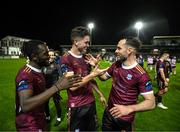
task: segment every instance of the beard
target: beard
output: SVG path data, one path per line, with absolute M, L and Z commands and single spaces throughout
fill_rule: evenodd
M 124 56 L 119 54 L 115 54 L 119 61 L 120 60 L 122 62 L 126 61 L 127 59 L 128 58 Z
M 45 60 L 39 60 L 38 64 L 40 67 L 49 66 L 50 64 L 48 60 L 47 61 Z
M 119 59 L 123 62 L 127 60 L 127 57 L 121 56 L 119 56 Z

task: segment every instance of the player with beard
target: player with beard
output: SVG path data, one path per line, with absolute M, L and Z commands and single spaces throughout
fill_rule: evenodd
M 153 93 L 152 86 L 149 76 L 144 70 L 136 61 L 136 54 L 139 49 L 141 44 L 139 40 L 135 38 L 126 38 L 120 40 L 117 45 L 117 48 L 115 52 L 116 54 L 120 59 L 112 64 L 110 68 L 106 71 L 106 73 L 100 76 L 101 81 L 102 80 L 106 80 L 112 77 L 113 81 L 112 84 L 112 88 L 109 97 L 108 101 L 108 105 L 104 112 L 102 123 L 102 131 L 132 131 L 132 124 L 134 120 L 135 112 L 143 111 L 153 109 L 155 106 L 155 101 Z M 137 103 L 138 95 L 141 94 L 144 98 L 145 99 L 141 102 Z
M 80 83 L 81 78 L 76 76 L 66 77 L 65 76 L 65 75 L 61 78 L 52 86 L 48 89 L 46 91 L 45 83 L 45 79 L 42 72 L 41 68 L 48 65 L 49 63 L 49 59 L 48 50 L 46 45 L 45 42 L 40 41 L 36 40 L 31 40 L 33 41 L 24 42 L 22 49 L 22 53 L 27 57 L 29 58 L 29 63 L 24 66 L 24 67 L 20 69 L 16 77 L 16 127 L 17 131 L 45 131 L 46 129 L 46 124 L 44 110 L 44 103 L 52 96 L 57 92 L 61 90 L 69 88 L 75 86 L 79 86 L 79 81 Z

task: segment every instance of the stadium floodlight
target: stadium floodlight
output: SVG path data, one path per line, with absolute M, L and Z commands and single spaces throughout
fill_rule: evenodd
M 94 27 L 94 23 L 89 23 L 88 26 L 90 33 L 90 46 L 92 43 L 92 30 Z
M 143 27 L 143 23 L 140 21 L 139 21 L 135 23 L 135 26 L 134 26 L 137 31 L 137 36 L 139 39 L 139 32 Z

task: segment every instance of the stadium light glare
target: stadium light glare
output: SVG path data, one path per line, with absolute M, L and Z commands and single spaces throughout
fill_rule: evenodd
M 88 26 L 90 33 L 90 46 L 92 43 L 92 30 L 94 27 L 94 23 L 89 23 Z
M 137 31 L 137 36 L 139 39 L 139 32 L 143 27 L 143 23 L 141 21 L 137 21 L 139 22 L 136 22 L 134 26 Z

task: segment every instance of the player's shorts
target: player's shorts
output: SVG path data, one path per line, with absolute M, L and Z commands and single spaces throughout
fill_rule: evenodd
M 68 113 L 68 130 L 71 131 L 95 131 L 96 127 L 95 121 L 96 113 L 96 107 L 95 102 L 92 102 L 92 103 L 85 105 L 84 105 L 80 107 L 69 108 Z
M 172 66 L 172 69 L 176 68 L 176 66 Z
M 106 108 L 103 115 L 102 124 L 102 131 L 132 131 L 132 123 L 118 118 L 118 119 L 113 117 L 107 109 Z

